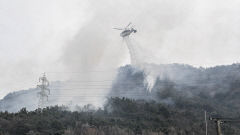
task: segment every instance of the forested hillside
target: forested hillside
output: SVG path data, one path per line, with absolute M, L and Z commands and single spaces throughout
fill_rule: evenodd
M 141 69 L 130 66 L 125 66 L 120 68 L 118 74 L 113 82 L 112 87 L 109 93 L 106 97 L 108 99 L 102 108 L 96 109 L 91 105 L 87 105 L 83 107 L 76 106 L 74 112 L 69 111 L 68 106 L 59 106 L 51 107 L 40 110 L 30 111 L 23 109 L 16 113 L 12 113 L 4 112 L 0 113 L 0 134 L 10 134 L 12 135 L 29 134 L 33 135 L 38 134 L 42 135 L 47 134 L 82 135 L 133 135 L 137 134 L 150 135 L 197 135 L 204 134 L 205 130 L 204 119 L 204 111 L 207 111 L 208 116 L 233 118 L 240 119 L 240 77 L 240 64 L 235 64 L 227 66 L 219 66 L 211 68 L 195 68 L 191 66 L 178 64 L 162 65 L 152 65 L 150 64 Z M 225 135 L 236 135 L 240 134 L 240 123 L 222 123 L 222 129 Z M 217 132 L 214 121 L 208 121 L 209 134 L 213 135 Z M 156 80 L 151 89 L 149 89 L 146 79 L 149 76 Z M 4 98 L 1 102 L 11 100 L 15 101 L 16 94 L 10 94 Z M 29 92 L 28 91 L 21 92 L 25 94 Z
M 103 108 L 105 109 L 91 110 L 89 105 L 79 109 L 78 111 L 74 112 L 67 111 L 68 107 L 52 107 L 41 110 L 38 110 L 29 112 L 24 108 L 17 113 L 10 113 L 4 112 L 0 113 L 0 133 L 5 135 L 9 134 L 14 135 L 28 134 L 35 135 L 55 134 L 76 135 L 134 135 L 136 134 L 153 135 L 157 134 L 162 135 L 175 135 L 179 134 L 184 135 L 190 135 L 195 134 L 197 135 L 204 134 L 204 117 L 203 109 L 209 109 L 213 111 L 218 111 L 218 109 L 213 106 L 202 103 L 195 102 L 179 99 L 175 105 L 171 106 L 158 103 L 154 101 L 133 100 L 124 98 L 110 98 Z M 239 125 L 227 123 L 223 125 L 223 130 L 225 134 L 238 135 L 240 132 Z M 216 134 L 215 130 L 215 126 L 213 122 L 209 122 L 209 134 L 213 135 Z
M 113 84 L 112 89 L 109 96 L 116 95 L 119 97 L 126 97 L 135 99 L 154 100 L 157 102 L 172 105 L 177 104 L 176 99 L 183 99 L 190 100 L 194 99 L 193 102 L 211 104 L 218 108 L 218 105 L 221 109 L 220 110 L 231 113 L 231 117 L 240 112 L 240 64 L 235 64 L 224 66 L 218 66 L 210 68 L 197 68 L 187 65 L 180 64 L 158 65 L 152 65 L 150 64 L 145 66 L 143 70 L 130 66 L 121 67 L 117 77 Z M 155 82 L 151 90 L 149 90 L 146 83 L 145 83 L 147 76 L 150 76 L 154 74 Z

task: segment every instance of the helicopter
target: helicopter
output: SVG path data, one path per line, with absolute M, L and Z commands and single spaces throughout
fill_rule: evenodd
M 131 21 L 125 28 L 112 28 L 118 30 L 123 30 L 120 34 L 121 37 L 125 37 L 129 36 L 132 32 L 136 33 L 138 31 L 132 27 L 130 29 L 129 26 L 131 25 Z

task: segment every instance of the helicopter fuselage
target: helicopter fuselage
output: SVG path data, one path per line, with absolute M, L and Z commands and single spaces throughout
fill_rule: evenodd
M 120 36 L 123 37 L 129 36 L 132 32 L 136 33 L 138 31 L 136 30 L 132 28 L 133 29 L 127 29 L 120 33 Z

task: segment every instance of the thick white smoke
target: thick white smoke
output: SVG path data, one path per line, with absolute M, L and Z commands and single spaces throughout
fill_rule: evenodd
M 127 48 L 128 46 L 130 57 L 132 67 L 133 66 L 140 69 L 141 70 L 143 70 L 145 74 L 145 78 L 144 82 L 150 92 L 153 87 L 157 77 L 160 75 L 158 74 L 157 76 L 156 74 L 148 65 L 150 64 L 151 60 L 149 58 L 150 55 L 150 58 L 155 57 L 152 54 L 148 53 L 147 49 L 144 50 L 142 49 L 140 44 L 137 44 L 137 42 L 133 42 L 131 38 L 131 37 L 128 36 L 123 38 L 123 40 L 126 42 Z M 156 59 L 158 58 L 153 58 Z M 149 56 L 146 56 L 147 55 Z

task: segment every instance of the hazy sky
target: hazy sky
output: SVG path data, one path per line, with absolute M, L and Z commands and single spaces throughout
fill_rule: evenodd
M 206 67 L 210 66 L 235 63 L 239 61 L 240 48 L 239 43 L 240 31 L 240 0 L 234 0 L 229 1 L 223 0 L 70 0 L 0 0 L 0 72 L 1 76 L 0 81 L 0 99 L 9 92 L 33 87 L 37 84 L 38 78 L 42 72 L 74 72 L 98 70 L 110 70 L 124 64 L 129 63 L 129 55 L 126 46 L 122 44 L 122 40 L 119 35 L 119 31 L 112 30 L 112 27 L 122 27 L 126 25 L 131 21 L 135 26 L 138 32 L 132 36 L 132 40 L 138 44 L 144 50 L 141 54 L 149 56 L 144 60 L 156 63 L 184 63 L 196 66 L 202 66 Z M 57 76 L 53 74 L 48 74 L 51 81 L 67 77 L 63 75 Z

